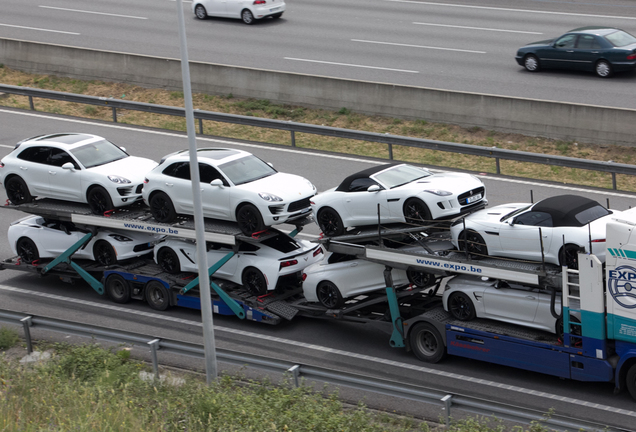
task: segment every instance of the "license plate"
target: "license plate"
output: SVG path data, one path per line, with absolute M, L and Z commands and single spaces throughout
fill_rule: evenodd
M 482 195 L 480 194 L 476 194 L 478 195 L 471 196 L 466 199 L 467 204 L 469 204 L 478 201 L 482 198 Z
M 281 8 L 279 7 L 275 7 L 277 8 L 271 8 L 270 11 L 271 12 L 275 11 Z

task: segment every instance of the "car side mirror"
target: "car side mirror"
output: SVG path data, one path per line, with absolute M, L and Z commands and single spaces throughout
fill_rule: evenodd
M 372 185 L 368 187 L 367 191 L 370 192 L 378 192 L 380 189 L 379 185 L 375 184 L 377 185 Z
M 66 162 L 68 163 L 64 163 L 61 168 L 67 170 L 75 171 L 74 170 L 75 168 L 72 162 Z
M 212 186 L 222 187 L 223 185 L 223 184 L 222 180 L 217 178 L 211 181 L 210 184 Z
M 510 218 L 512 219 L 509 219 L 505 222 L 510 226 L 514 226 L 515 222 L 514 223 L 514 219 Z
M 126 148 L 124 147 L 119 147 L 122 151 L 126 152 Z

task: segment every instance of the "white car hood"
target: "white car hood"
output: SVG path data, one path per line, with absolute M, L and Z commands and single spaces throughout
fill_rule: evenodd
M 501 218 L 514 211 L 530 205 L 530 203 L 511 203 L 493 207 L 491 208 L 480 210 L 473 213 L 466 217 L 467 222 L 468 221 L 479 223 L 500 223 Z
M 313 196 L 315 192 L 315 190 L 311 182 L 303 177 L 297 175 L 279 172 L 273 175 L 251 182 L 236 186 L 237 188 L 256 193 L 264 192 L 273 194 L 278 196 L 285 201 L 294 201 Z
M 88 172 L 99 174 L 106 176 L 111 175 L 117 175 L 129 179 L 133 184 L 143 182 L 145 175 L 157 166 L 157 162 L 150 159 L 132 156 L 131 156 L 106 164 L 87 169 Z

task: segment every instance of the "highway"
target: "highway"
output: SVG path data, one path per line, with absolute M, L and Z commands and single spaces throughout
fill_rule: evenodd
M 411 353 L 389 347 L 389 336 L 359 324 L 303 318 L 276 327 L 242 321 L 234 317 L 215 317 L 216 337 L 218 347 L 333 368 L 452 392 L 505 402 L 546 412 L 553 406 L 558 413 L 632 430 L 636 415 L 636 406 L 626 391 L 614 396 L 612 384 L 566 381 L 553 377 L 454 357 L 436 365 L 420 363 Z M 52 278 L 41 279 L 33 275 L 7 270 L 0 272 L 0 308 L 103 326 L 197 343 L 203 342 L 199 311 L 174 308 L 165 312 L 156 312 L 140 301 L 119 306 L 100 296 L 86 284 L 68 285 Z M 158 159 L 163 155 L 188 147 L 184 134 L 80 119 L 74 119 L 41 113 L 0 108 L 0 158 L 9 153 L 17 141 L 38 134 L 67 131 L 97 133 L 124 147 L 132 154 Z M 265 146 L 244 142 L 199 138 L 198 146 L 230 146 L 245 149 L 273 163 L 279 170 L 303 175 L 315 183 L 320 191 L 333 186 L 348 174 L 379 162 L 370 159 L 312 152 L 286 147 Z M 529 199 L 531 189 L 536 200 L 549 196 L 570 193 L 582 194 L 605 204 L 609 198 L 611 207 L 619 210 L 626 209 L 634 203 L 634 195 L 623 193 L 482 176 L 491 205 Z M 11 252 L 7 244 L 6 231 L 10 222 L 24 216 L 19 212 L 0 208 L 0 257 L 11 257 Z M 317 226 L 309 226 L 300 234 L 311 240 L 318 234 Z M 380 406 L 390 406 L 385 400 L 379 400 Z M 2 187 L 0 198 L 4 202 L 6 196 Z M 424 411 L 418 407 L 415 414 L 421 415 Z
M 517 65 L 514 58 L 517 48 L 527 43 L 555 37 L 573 28 L 590 25 L 616 26 L 636 35 L 636 3 L 626 0 L 589 1 L 497 0 L 445 0 L 434 2 L 411 0 L 311 0 L 289 0 L 286 12 L 279 21 L 267 20 L 249 27 L 238 20 L 221 19 L 197 20 L 191 12 L 191 2 L 184 2 L 190 60 L 305 74 L 461 91 L 636 109 L 636 101 L 626 87 L 633 84 L 635 73 L 620 74 L 608 80 L 601 79 L 590 73 L 549 71 L 532 74 Z M 0 37 L 173 58 L 180 58 L 175 0 L 111 0 L 79 3 L 69 0 L 3 0 L 0 22 Z

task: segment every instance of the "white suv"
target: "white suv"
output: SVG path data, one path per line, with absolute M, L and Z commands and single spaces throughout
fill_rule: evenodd
M 79 133 L 59 133 L 33 137 L 19 142 L 11 153 L 4 157 L 0 162 L 0 183 L 4 185 L 9 200 L 16 205 L 31 202 L 34 197 L 49 198 L 83 203 L 87 203 L 94 214 L 102 214 L 108 210 L 129 205 L 141 199 L 141 191 L 145 174 L 158 164 L 152 160 L 128 155 L 125 150 L 99 136 Z
M 300 176 L 278 172 L 270 165 L 250 153 L 240 150 L 224 148 L 203 148 L 197 150 L 199 165 L 203 213 L 204 217 L 237 222 L 244 234 L 249 235 L 264 230 L 267 226 L 298 220 L 311 214 L 310 200 L 316 193 L 316 188 L 310 181 Z M 158 222 L 167 223 L 174 221 L 178 214 L 192 215 L 194 211 L 190 173 L 189 152 L 185 150 L 165 156 L 158 166 L 146 175 L 142 192 L 143 199 L 149 205 L 152 215 Z

